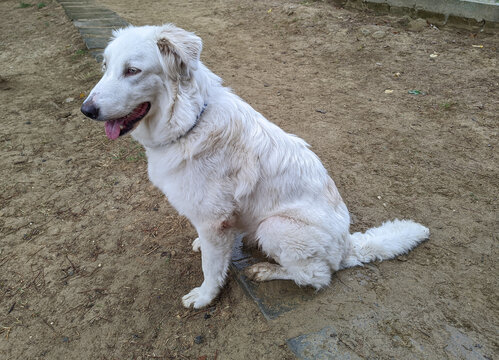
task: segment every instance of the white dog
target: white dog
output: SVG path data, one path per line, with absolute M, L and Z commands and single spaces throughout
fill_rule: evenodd
M 163 191 L 173 206 L 191 221 L 199 236 L 193 243 L 193 249 L 202 251 L 203 283 L 182 298 L 184 306 L 198 308 L 208 305 L 216 297 L 224 283 L 230 260 L 233 243 L 237 234 L 245 234 L 245 239 L 256 245 L 278 264 L 261 263 L 251 266 L 246 273 L 254 280 L 290 279 L 301 286 L 310 285 L 319 290 L 329 284 L 332 272 L 374 260 L 388 259 L 408 251 L 429 236 L 429 229 L 410 220 L 387 222 L 362 234 L 349 232 L 350 219 L 348 211 L 334 183 L 317 157 L 300 138 L 287 134 L 222 85 L 222 80 L 201 63 L 202 40 L 194 34 L 168 24 L 163 26 L 128 27 L 117 31 L 104 53 L 103 76 L 82 105 L 82 112 L 94 120 L 104 121 L 107 137 L 114 140 L 128 132 L 147 149 L 149 179 Z

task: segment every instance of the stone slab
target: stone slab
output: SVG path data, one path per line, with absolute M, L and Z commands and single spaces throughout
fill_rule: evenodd
M 78 28 L 84 28 L 107 27 L 116 29 L 130 25 L 126 21 L 120 18 L 111 18 L 109 19 L 101 19 L 77 20 L 73 21 L 74 25 Z
M 332 359 L 341 360 L 359 360 L 363 359 L 342 344 L 335 329 L 331 325 L 316 332 L 303 335 L 287 340 L 288 347 L 300 360 L 328 360 Z
M 86 45 L 89 50 L 98 49 L 104 49 L 107 45 L 109 41 L 109 39 L 108 38 L 100 37 L 84 37 L 83 39 Z
M 92 20 L 97 20 L 120 19 L 113 13 L 109 13 L 100 11 L 96 11 L 94 12 L 77 12 L 69 13 L 67 14 L 70 19 L 74 21 L 75 20 L 85 20 L 83 19 Z
M 446 325 L 446 329 L 449 333 L 449 337 L 445 351 L 449 354 L 451 358 L 459 359 L 476 360 L 487 360 L 488 358 L 481 354 L 479 350 L 483 347 L 480 344 L 470 338 L 462 332 L 455 328 L 449 325 Z
M 70 4 L 64 4 L 63 6 L 64 10 L 72 10 L 83 9 L 87 10 L 96 9 L 102 9 L 102 7 L 91 5 L 93 4 L 87 3 L 72 3 Z M 63 2 L 60 2 L 60 4 L 63 4 Z
M 112 33 L 113 29 L 111 28 L 79 28 L 78 30 L 82 36 L 87 37 L 99 37 L 106 38 L 108 39 L 112 37 Z
M 63 6 L 77 6 L 82 5 L 89 6 L 89 4 L 93 4 L 92 0 L 60 0 L 62 1 L 57 1 Z

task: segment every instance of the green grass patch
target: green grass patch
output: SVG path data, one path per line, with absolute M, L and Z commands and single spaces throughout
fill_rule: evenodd
M 143 147 L 139 144 L 132 140 L 129 145 L 130 146 L 124 147 L 120 147 L 117 153 L 112 154 L 111 156 L 113 160 L 124 161 L 131 163 L 139 162 L 142 161 L 146 161 L 146 155 Z
M 19 4 L 19 8 L 28 8 L 33 6 L 33 4 L 21 2 Z
M 75 51 L 75 55 L 80 56 L 82 56 L 86 54 L 88 50 L 84 49 L 80 49 Z
M 145 152 L 141 151 L 140 151 L 135 155 L 131 155 L 126 157 L 126 160 L 129 162 L 136 162 L 142 160 L 146 158 Z
M 446 102 L 442 103 L 439 105 L 440 109 L 445 110 L 449 110 L 454 107 L 454 106 L 458 104 L 455 102 L 449 101 L 451 102 Z
M 72 56 L 72 59 L 75 60 L 79 59 L 80 58 L 86 54 L 87 54 L 88 50 L 86 49 L 77 49 Z

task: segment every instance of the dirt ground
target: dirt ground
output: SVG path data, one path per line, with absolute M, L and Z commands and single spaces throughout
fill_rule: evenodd
M 498 108 L 497 35 L 451 29 L 424 28 L 421 32 L 409 32 L 399 18 L 383 17 L 338 8 L 321 2 L 285 1 L 131 1 L 104 0 L 100 2 L 134 25 L 173 23 L 195 32 L 205 40 L 202 60 L 245 100 L 282 128 L 305 139 L 324 162 L 353 215 L 352 231 L 364 230 L 392 218 L 411 218 L 431 228 L 431 239 L 399 259 L 341 271 L 333 277 L 331 286 L 297 309 L 268 322 L 232 278 L 211 308 L 201 311 L 183 309 L 179 298 L 202 281 L 200 256 L 190 250 L 195 231 L 184 218 L 178 216 L 161 193 L 148 182 L 143 149 L 129 137 L 114 142 L 107 140 L 102 125 L 85 119 L 79 110 L 83 98 L 100 78 L 100 66 L 85 51 L 81 37 L 55 1 L 45 1 L 46 6 L 22 7 L 19 1 L 0 1 L 0 111 L 2 115 L 0 171 L 0 359 L 294 359 L 285 340 L 332 325 L 343 348 L 365 359 L 497 358 L 499 353 L 498 278 Z M 452 347 L 455 337 L 464 336 L 471 345 Z

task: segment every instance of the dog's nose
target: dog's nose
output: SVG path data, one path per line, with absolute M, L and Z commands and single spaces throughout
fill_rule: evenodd
M 88 117 L 95 120 L 96 119 L 98 118 L 99 114 L 99 108 L 95 106 L 94 102 L 92 101 L 88 101 L 90 102 L 84 102 L 81 108 L 81 112 Z

